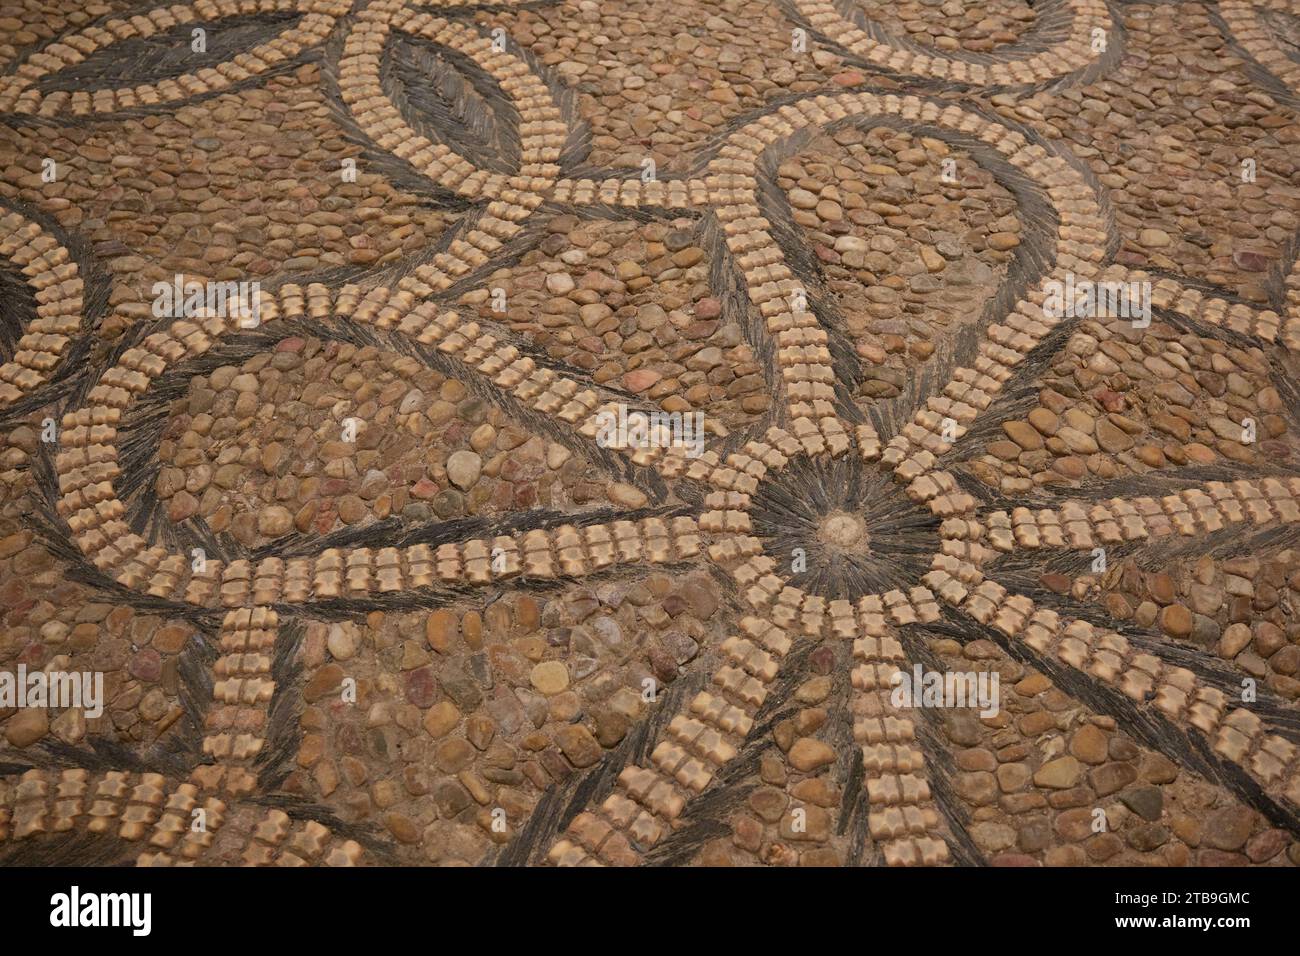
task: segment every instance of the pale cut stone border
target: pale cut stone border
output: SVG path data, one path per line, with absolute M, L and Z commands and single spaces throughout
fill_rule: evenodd
M 396 289 L 424 298 L 447 289 L 477 269 L 486 266 L 558 186 L 559 160 L 569 130 L 551 92 L 525 60 L 509 52 L 493 52 L 492 42 L 466 23 L 449 21 L 405 6 L 405 0 L 378 0 L 360 12 L 345 39 L 339 66 L 340 95 L 362 132 L 376 144 L 440 186 L 472 201 L 486 201 L 486 207 L 472 229 L 397 283 Z M 379 67 L 385 44 L 394 29 L 454 49 L 473 60 L 500 84 L 520 115 L 521 167 L 511 175 L 480 171 L 444 144 L 434 144 L 410 128 L 379 82 Z
M 913 723 L 886 710 L 892 677 L 906 661 L 892 627 L 939 619 L 936 595 L 923 586 L 863 596 L 856 603 L 809 594 L 783 580 L 750 531 L 749 497 L 770 470 L 779 471 L 791 457 L 807 454 L 801 441 L 776 426 L 723 461 L 712 450 L 689 466 L 686 477 L 707 482 L 718 490 L 707 493 L 699 530 L 720 536 L 709 547 L 709 557 L 732 576 L 755 613 L 742 619 L 741 632 L 722 643 L 723 661 L 711 675 L 709 687 L 671 720 L 645 765 L 625 768 L 616 780 L 616 791 L 600 804 L 580 814 L 548 850 L 547 861 L 557 865 L 636 865 L 672 828 L 693 797 L 708 787 L 717 771 L 739 753 L 785 657 L 796 640 L 828 636 L 855 640 L 853 654 L 858 663 L 852 674 L 854 735 L 863 752 L 865 788 L 871 808 L 868 826 L 888 865 L 938 865 L 951 859 L 939 813 L 935 809 Z M 945 550 L 967 557 L 966 523 L 950 516 L 943 527 Z M 924 475 L 907 490 L 914 501 L 935 511 L 937 484 Z M 974 500 L 963 500 L 962 512 L 973 510 Z
M 1286 316 L 1282 324 L 1282 342 L 1291 352 L 1300 353 L 1300 259 L 1296 259 L 1285 282 Z
M 1069 34 L 1064 40 L 1018 59 L 986 64 L 941 52 L 921 53 L 876 40 L 842 15 L 831 0 L 792 0 L 795 8 L 817 31 L 837 44 L 877 66 L 908 76 L 949 81 L 978 87 L 1031 84 L 1067 75 L 1090 65 L 1098 56 L 1092 49 L 1092 31 L 1098 27 L 1110 36 L 1114 26 L 1103 0 L 1066 0 L 1074 16 Z
M 1260 9 L 1288 13 L 1300 17 L 1300 4 L 1294 0 L 1219 0 L 1218 10 L 1233 36 L 1256 61 L 1295 92 L 1300 93 L 1300 63 L 1288 56 L 1279 46 L 1259 15 Z
M 113 487 L 119 475 L 116 427 L 128 409 L 169 367 L 204 354 L 224 336 L 242 327 L 238 316 L 179 319 L 126 350 L 89 393 L 84 407 L 64 414 L 55 464 L 60 490 L 57 506 L 81 552 L 102 572 L 126 587 L 161 598 L 207 607 L 242 607 L 364 597 L 435 585 L 489 584 L 522 575 L 544 578 L 586 575 L 627 563 L 666 564 L 694 559 L 702 551 L 695 519 L 683 516 L 531 531 L 432 547 L 326 549 L 314 557 L 206 562 L 201 573 L 194 572 L 188 557 L 148 543 L 125 524 L 126 509 Z M 404 334 L 451 357 L 533 410 L 594 434 L 598 393 L 541 367 L 489 333 L 428 301 L 417 306 L 406 291 L 381 299 L 350 286 L 334 293 L 323 285 L 283 286 L 273 294 L 259 291 L 258 313 L 263 324 L 282 318 L 326 318 L 336 315 Z M 628 449 L 623 451 L 637 464 L 663 449 Z
M 1038 523 L 1038 513 L 1017 509 L 1013 517 L 998 511 L 969 526 L 973 538 L 968 556 L 937 555 L 923 583 L 950 606 L 1045 655 L 1120 691 L 1141 706 L 1149 701 L 1161 714 L 1191 733 L 1199 733 L 1216 754 L 1242 767 L 1267 790 L 1300 805 L 1300 751 L 1285 739 L 1267 732 L 1266 723 L 1243 706 L 1230 711 L 1228 697 L 1204 683 L 1190 670 L 1168 664 L 1159 657 L 1136 648 L 1121 635 L 1037 606 L 1029 596 L 1012 593 L 983 574 L 982 565 L 997 552 L 1020 547 L 1033 547 L 1034 535 L 1044 535 L 1053 544 L 1058 532 L 1041 530 L 1078 515 L 1068 504 Z M 1216 516 L 1262 524 L 1275 519 L 1270 507 L 1282 502 L 1287 514 L 1296 514 L 1295 496 L 1300 487 L 1287 488 L 1268 478 L 1262 482 L 1210 483 L 1207 494 L 1193 490 L 1190 498 L 1152 499 L 1139 518 L 1143 533 L 1196 535 L 1214 527 Z M 1115 529 L 1102 523 L 1103 534 L 1111 538 L 1117 533 L 1138 537 L 1135 516 L 1125 513 L 1142 500 L 1106 502 Z M 1064 535 L 1078 533 L 1077 523 L 1069 519 Z M 1203 499 L 1213 501 L 1213 509 L 1202 509 Z M 1192 507 L 1204 524 L 1195 524 Z
M 1222 691 L 1204 684 L 1191 670 L 1171 665 L 1131 644 L 1123 635 L 1037 606 L 1030 597 L 1011 593 L 995 582 L 977 577 L 959 581 L 937 570 L 926 579 L 951 604 L 984 625 L 990 626 L 1035 651 L 1116 689 L 1140 706 L 1148 704 L 1189 733 L 1198 734 L 1215 754 L 1241 767 L 1269 792 L 1300 805 L 1300 752 L 1294 744 L 1269 731 L 1267 723 L 1244 706 L 1229 709 L 1230 699 Z
M 136 866 L 193 866 L 199 863 L 241 804 L 215 785 L 220 779 L 220 767 L 199 767 L 188 781 L 179 783 L 160 774 L 117 771 L 93 772 L 83 769 L 31 769 L 12 781 L 0 780 L 0 847 L 12 848 L 25 841 L 81 833 L 143 844 L 136 858 Z M 363 849 L 356 841 L 339 839 L 318 821 L 292 821 L 282 810 L 255 808 L 260 815 L 245 825 L 243 862 L 248 865 L 302 866 L 306 865 L 355 866 L 361 861 Z M 195 809 L 204 812 L 204 830 L 192 830 Z
M 193 861 L 210 847 L 229 814 L 227 804 L 214 794 L 201 801 L 205 788 L 195 782 L 178 783 L 159 774 L 112 771 L 95 773 L 84 769 L 49 770 L 32 768 L 12 782 L 0 781 L 0 846 L 12 846 L 21 841 L 77 831 L 135 841 L 148 841 L 144 856 L 160 855 L 176 861 Z M 203 809 L 206 820 L 204 832 L 191 832 L 192 810 Z
M 745 616 L 739 630 L 721 644 L 722 660 L 711 674 L 707 688 L 698 692 L 669 722 L 644 765 L 624 767 L 616 780 L 615 791 L 599 804 L 579 814 L 549 848 L 546 861 L 558 866 L 634 866 L 672 830 L 692 799 L 707 788 L 719 771 L 739 755 L 785 659 L 799 638 L 762 616 Z M 853 654 L 859 665 L 852 672 L 854 735 L 864 754 L 864 789 L 873 808 L 868 817 L 871 836 L 881 844 L 887 865 L 937 865 L 949 861 L 949 852 L 925 774 L 925 757 L 916 744 L 915 725 L 885 709 L 892 676 L 906 660 L 900 645 L 885 623 L 880 597 L 863 597 L 862 627 L 836 636 L 855 638 Z M 932 599 L 917 620 L 934 621 L 940 614 Z
M 50 379 L 73 337 L 80 330 L 84 287 L 78 268 L 68 249 L 36 223 L 16 212 L 0 210 L 0 256 L 18 267 L 35 297 L 37 317 L 31 321 L 16 344 L 12 360 L 0 365 L 0 409 L 7 407 Z
M 708 167 L 705 182 L 728 244 L 745 278 L 751 301 L 759 309 L 776 341 L 791 421 L 790 430 L 808 454 L 843 454 L 854 442 L 834 411 L 834 381 L 826 335 L 812 312 L 793 312 L 790 296 L 799 285 L 783 256 L 758 205 L 756 167 L 764 150 L 809 126 L 822 127 L 850 118 L 884 115 L 960 132 L 983 141 L 1043 188 L 1059 220 L 1053 271 L 1013 307 L 1004 324 L 993 324 L 987 330 L 973 368 L 958 368 L 950 381 L 882 451 L 881 460 L 909 484 L 928 471 L 990 403 L 1014 369 L 1058 323 L 1041 310 L 1050 283 L 1064 281 L 1067 271 L 1086 278 L 1098 274 L 1106 257 L 1107 224 L 1099 201 L 1082 174 L 1065 160 L 1001 124 L 947 102 L 913 96 L 862 92 L 816 96 L 784 105 L 732 133 Z M 952 419 L 951 441 L 944 437 L 944 419 Z M 871 449 L 870 434 L 864 434 L 861 447 Z
M 781 628 L 762 618 L 747 615 L 740 621 L 740 633 L 729 636 L 721 645 L 722 659 L 710 675 L 707 688 L 698 692 L 665 726 L 652 753 L 639 765 L 626 766 L 618 775 L 614 791 L 599 804 L 579 814 L 549 848 L 546 859 L 556 866 L 634 866 L 642 862 L 643 848 L 651 848 L 670 832 L 690 801 L 711 783 L 718 771 L 738 756 L 785 658 L 796 642 Z
M 1103 501 L 1069 501 L 1052 508 L 1034 509 L 1019 506 L 1010 512 L 998 511 L 986 516 L 992 548 L 1004 553 L 1025 549 L 1063 549 L 1089 551 L 1097 547 L 1178 535 L 1185 537 L 1211 534 L 1232 526 L 1248 524 L 1257 526 L 1300 523 L 1300 478 L 1281 477 L 1207 483 L 1203 488 L 1190 488 L 1162 497 L 1115 498 Z
M 507 239 L 538 206 L 559 177 L 559 161 L 568 129 L 550 91 L 524 60 L 507 51 L 493 52 L 492 41 L 464 22 L 450 21 L 404 7 L 404 0 L 380 0 L 360 12 L 345 41 L 339 68 L 341 96 L 361 129 L 381 148 L 390 152 L 439 185 L 469 199 L 493 199 L 487 214 L 500 223 L 499 229 L 483 226 L 489 233 L 501 231 Z M 446 145 L 433 143 L 410 128 L 380 85 L 379 66 L 385 45 L 392 31 L 402 31 L 453 49 L 470 58 L 499 83 L 520 114 L 521 167 L 513 176 L 479 170 Z M 500 242 L 468 261 L 480 266 Z

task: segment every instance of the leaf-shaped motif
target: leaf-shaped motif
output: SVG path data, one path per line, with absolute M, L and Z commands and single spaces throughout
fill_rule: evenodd
M 243 52 L 270 41 L 301 20 L 301 14 L 278 12 L 250 17 L 229 18 L 218 23 L 182 23 L 147 37 L 132 37 L 96 50 L 82 61 L 41 78 L 35 86 L 41 92 L 87 90 L 154 83 L 204 68 L 213 68 Z M 202 28 L 205 34 L 205 51 L 197 52 L 192 49 L 192 30 Z
M 344 0 L 268 0 L 252 10 L 238 0 L 218 0 L 194 6 L 161 7 L 127 17 L 111 16 L 61 36 L 25 57 L 0 79 L 0 112 L 38 115 L 53 119 L 161 105 L 216 92 L 294 61 L 305 50 L 322 43 L 348 5 Z M 204 30 L 202 53 L 195 49 L 195 28 Z
M 431 141 L 443 143 L 477 167 L 509 175 L 518 169 L 521 146 L 518 133 L 519 113 L 495 80 L 467 56 L 417 37 L 401 34 L 390 39 L 389 52 L 383 62 L 381 82 L 392 91 L 392 100 L 411 128 Z

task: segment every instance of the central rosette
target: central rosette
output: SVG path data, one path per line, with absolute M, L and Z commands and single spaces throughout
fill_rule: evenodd
M 829 549 L 836 549 L 847 552 L 864 550 L 868 542 L 868 536 L 865 522 L 860 518 L 847 512 L 837 511 L 829 514 L 822 519 L 818 527 L 817 536 Z
M 801 457 L 764 476 L 751 496 L 749 512 L 753 534 L 762 540 L 765 553 L 776 562 L 775 572 L 795 587 L 833 599 L 847 599 L 914 586 L 930 568 L 931 557 L 939 550 L 939 518 L 910 500 L 901 486 L 886 474 L 850 455 L 837 460 Z

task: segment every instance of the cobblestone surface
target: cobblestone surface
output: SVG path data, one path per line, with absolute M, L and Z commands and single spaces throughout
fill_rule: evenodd
M 177 865 L 1287 866 L 1300 864 L 1300 10 L 1296 0 L 1192 2 L 779 0 L 463 2 L 459 0 L 205 0 L 166 7 L 48 0 L 0 14 L 0 862 Z M 98 706 L 26 695 L 62 676 L 98 678 Z

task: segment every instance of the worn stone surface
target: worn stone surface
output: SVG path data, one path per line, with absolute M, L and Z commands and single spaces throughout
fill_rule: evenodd
M 499 865 L 1294 865 L 1300 861 L 1300 767 L 1289 727 L 1300 696 L 1300 392 L 1300 133 L 1294 4 L 827 0 L 419 5 L 396 0 L 159 8 L 40 0 L 0 15 L 0 675 L 89 677 L 98 702 L 0 697 L 0 860 L 46 865 L 50 848 L 115 834 L 116 863 Z M 165 814 L 192 798 L 224 807 L 208 841 Z M 103 802 L 50 830 L 83 781 Z M 190 14 L 213 22 L 208 52 L 191 49 Z M 329 826 L 277 808 L 316 806 Z

